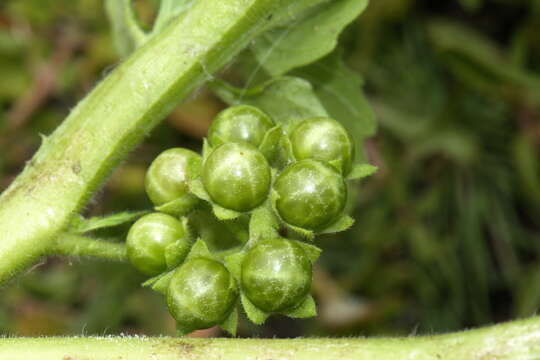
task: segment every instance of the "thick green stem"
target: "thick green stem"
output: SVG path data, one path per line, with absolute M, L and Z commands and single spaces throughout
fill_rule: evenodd
M 73 215 L 79 211 L 112 170 L 172 108 L 224 65 L 262 30 L 273 13 L 298 0 L 199 0 L 161 32 L 148 41 L 106 78 L 82 101 L 77 105 L 59 128 L 48 138 L 44 138 L 42 146 L 21 174 L 0 198 L 0 282 L 7 280 L 48 252 L 58 235 L 65 229 Z
M 147 360 L 176 360 L 183 359 L 198 360 L 226 359 L 230 360 L 245 359 L 279 359 L 310 360 L 316 359 L 335 360 L 351 359 L 362 360 L 394 360 L 398 359 L 419 360 L 486 360 L 490 359 L 505 360 L 530 360 L 540 358 L 540 318 L 536 317 L 528 320 L 521 320 L 476 330 L 436 336 L 397 338 L 291 339 L 287 340 L 253 339 L 205 339 L 183 338 L 107 337 L 83 338 L 16 338 L 0 340 L 0 358 L 14 360 L 50 360 L 73 359 L 98 360 L 112 359 Z
M 115 261 L 127 261 L 127 255 L 126 248 L 124 243 L 115 243 L 102 239 L 96 239 L 80 235 L 68 234 L 61 234 L 50 250 L 50 254 L 72 256 L 86 256 Z

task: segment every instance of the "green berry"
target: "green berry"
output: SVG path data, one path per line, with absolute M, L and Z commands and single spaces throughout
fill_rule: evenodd
M 231 312 L 236 302 L 238 295 L 236 282 L 224 265 L 217 261 L 201 257 L 189 260 L 176 270 L 169 285 L 167 297 L 168 308 L 180 328 L 187 332 L 207 328 L 222 323 Z
M 309 292 L 312 278 L 312 265 L 305 251 L 295 242 L 284 239 L 274 239 L 262 241 L 249 250 L 242 262 L 241 269 L 241 285 L 244 293 L 252 303 L 262 310 L 268 312 L 278 312 L 293 308 L 299 305 Z
M 261 204 L 268 197 L 271 181 L 271 173 L 270 168 L 263 154 L 257 150 L 254 146 L 247 143 L 226 143 L 213 150 L 203 165 L 202 180 L 204 186 L 211 199 L 218 205 L 224 208 L 240 212 L 245 212 L 251 210 Z
M 335 166 L 345 175 L 350 172 L 354 158 L 354 144 L 347 131 L 340 123 L 332 119 L 324 117 L 318 117 L 304 120 L 294 127 L 290 137 L 294 156 L 297 160 L 312 159 L 328 162 Z
M 208 137 L 209 141 L 212 146 L 217 146 L 227 142 L 246 142 L 256 146 L 260 145 L 267 131 L 271 129 L 274 125 L 273 121 L 264 113 L 260 110 L 252 106 L 246 105 L 239 105 L 230 107 L 219 114 L 213 121 L 208 133 Z
M 142 217 L 133 224 L 128 233 L 126 243 L 128 259 L 133 266 L 143 273 L 151 276 L 159 274 L 167 270 L 167 268 L 180 264 L 186 256 L 190 247 L 190 241 L 182 223 L 172 216 L 160 213 L 152 213 Z
M 202 159 L 200 155 L 190 150 L 181 148 L 173 148 L 163 152 L 157 156 L 150 166 L 146 174 L 145 181 L 146 192 L 154 205 L 159 206 L 185 196 L 190 196 L 189 191 L 188 182 L 196 178 L 200 175 Z
M 312 230 L 320 230 L 334 222 L 340 215 L 344 209 L 347 197 L 347 187 L 341 175 L 332 167 L 322 162 L 314 160 L 302 160 L 286 167 L 275 181 L 274 188 L 277 194 L 275 204 L 277 211 L 282 219 L 289 224 L 299 227 Z

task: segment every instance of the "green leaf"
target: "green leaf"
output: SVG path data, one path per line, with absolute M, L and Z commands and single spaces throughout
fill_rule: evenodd
M 216 204 L 212 204 L 212 208 L 215 215 L 219 220 L 232 220 L 237 218 L 243 214 L 235 211 L 227 209 L 220 206 Z
M 155 291 L 165 295 L 167 294 L 168 288 L 173 275 L 176 269 L 171 271 L 163 273 L 157 276 L 153 277 L 142 283 L 142 287 L 149 287 Z
M 295 77 L 281 77 L 269 81 L 255 88 L 243 90 L 232 86 L 222 81 L 214 81 L 209 85 L 212 89 L 222 100 L 231 105 L 243 103 L 257 107 L 266 113 L 277 123 L 283 125 L 286 132 L 288 126 L 307 118 L 319 116 L 328 116 L 327 112 L 315 94 L 309 82 L 303 79 Z
M 153 29 L 152 34 L 158 33 L 173 19 L 189 8 L 193 4 L 194 0 L 160 0 L 160 5 L 158 13 L 155 20 Z
M 88 219 L 84 219 L 83 217 L 76 218 L 71 225 L 70 232 L 80 234 L 104 228 L 118 226 L 126 223 L 133 222 L 145 214 L 149 213 L 149 211 L 142 211 L 130 212 L 126 211 L 102 217 L 93 217 Z
M 114 42 L 116 49 L 120 56 L 125 57 L 128 55 L 145 42 L 147 38 L 147 34 L 143 31 L 138 22 L 132 4 L 132 0 L 106 0 L 106 9 L 109 20 L 112 26 L 112 33 Z
M 241 273 L 241 265 L 246 253 L 242 251 L 233 254 L 226 257 L 224 260 L 226 266 L 233 276 L 234 277 L 238 280 L 240 279 Z
M 261 65 L 270 75 L 275 76 L 283 75 L 292 69 L 309 64 L 329 53 L 335 48 L 338 36 L 346 25 L 353 21 L 367 6 L 368 0 L 334 0 L 325 3 L 310 11 L 297 21 L 272 30 L 267 31 L 253 41 L 252 50 L 256 58 Z
M 201 239 L 197 239 L 186 258 L 186 262 L 192 259 L 201 257 L 205 258 L 214 259 L 214 257 L 209 250 L 205 242 Z
M 242 292 L 241 297 L 241 301 L 245 312 L 248 318 L 255 324 L 260 325 L 264 323 L 269 316 L 269 314 L 257 308 Z
M 251 216 L 249 226 L 250 244 L 252 245 L 261 240 L 274 238 L 279 237 L 279 220 L 274 213 L 271 207 L 267 204 L 258 208 L 253 211 Z
M 313 245 L 300 241 L 292 240 L 293 241 L 300 246 L 301 246 L 306 253 L 308 257 L 312 263 L 315 263 L 319 257 L 322 251 L 321 249 Z
M 369 164 L 355 164 L 347 177 L 347 180 L 358 180 L 363 178 L 369 176 L 373 175 L 378 169 L 377 167 Z
M 354 219 L 347 215 L 343 215 L 335 222 L 325 229 L 319 233 L 323 234 L 334 233 L 344 231 L 350 228 L 354 223 Z
M 312 296 L 308 295 L 304 301 L 296 308 L 283 314 L 287 316 L 293 318 L 306 318 L 313 317 L 317 315 L 317 311 L 316 304 Z
M 363 158 L 361 143 L 365 138 L 374 135 L 376 130 L 376 122 L 374 114 L 369 104 L 362 91 L 363 81 L 359 74 L 348 69 L 343 62 L 339 52 L 336 52 L 315 63 L 295 71 L 295 75 L 301 76 L 306 79 L 312 84 L 314 92 L 324 107 L 332 118 L 338 121 L 346 128 L 353 139 L 355 140 L 357 149 L 359 154 L 359 158 Z
M 230 334 L 234 336 L 236 336 L 237 329 L 238 325 L 238 311 L 236 307 L 235 307 L 227 318 L 223 323 L 219 325 L 221 328 Z
M 154 209 L 157 211 L 165 213 L 174 216 L 184 216 L 193 210 L 195 206 L 199 203 L 199 199 L 197 197 L 190 194 L 185 195 L 180 198 L 156 207 Z

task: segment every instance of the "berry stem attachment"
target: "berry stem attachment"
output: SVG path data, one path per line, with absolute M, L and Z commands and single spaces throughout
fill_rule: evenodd
M 65 233 L 60 235 L 50 251 L 50 255 L 56 255 L 92 257 L 121 262 L 127 262 L 126 246 L 122 243 L 115 243 L 105 239 L 92 238 L 85 236 Z

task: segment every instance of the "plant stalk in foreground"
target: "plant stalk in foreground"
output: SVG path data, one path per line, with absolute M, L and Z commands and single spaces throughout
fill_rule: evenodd
M 202 359 L 206 360 L 219 359 L 278 359 L 311 360 L 315 359 L 336 360 L 348 359 L 365 360 L 393 360 L 400 359 L 423 360 L 486 360 L 490 359 L 505 360 L 530 360 L 540 358 L 540 318 L 536 317 L 530 319 L 511 322 L 474 330 L 443 335 L 400 338 L 375 338 L 371 339 L 357 338 L 331 339 L 322 338 L 312 339 L 206 339 L 184 338 L 108 337 L 72 338 L 6 338 L 0 340 L 0 358 L 14 360 L 34 360 L 82 359 L 93 360 L 118 359 L 140 360 L 145 359 L 161 360 Z

